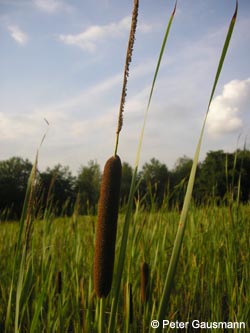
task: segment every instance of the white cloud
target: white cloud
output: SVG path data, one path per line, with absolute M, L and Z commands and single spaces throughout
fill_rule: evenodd
M 96 50 L 96 43 L 101 39 L 110 38 L 114 38 L 120 36 L 123 32 L 128 30 L 130 26 L 130 17 L 126 17 L 118 22 L 114 22 L 107 25 L 99 26 L 101 25 L 95 25 L 91 26 L 83 32 L 78 34 L 72 35 L 71 34 L 67 35 L 59 35 L 59 39 L 66 44 L 71 45 L 75 45 L 87 51 L 92 52 Z
M 14 25 L 9 25 L 8 28 L 13 39 L 18 43 L 22 45 L 25 45 L 27 43 L 28 39 L 27 33 L 26 35 L 18 26 Z
M 208 117 L 207 124 L 208 133 L 212 136 L 217 136 L 221 134 L 234 132 L 238 131 L 243 127 L 244 123 L 244 114 L 249 110 L 250 100 L 250 78 L 245 80 L 235 80 L 231 81 L 224 86 L 222 94 L 216 97 L 212 102 Z
M 145 23 L 139 23 L 138 26 L 137 30 L 140 32 L 144 33 L 148 33 L 148 32 L 152 31 L 152 25 Z
M 113 22 L 106 25 L 95 25 L 91 26 L 84 31 L 78 34 L 73 34 L 63 35 L 63 34 L 59 36 L 59 39 L 66 44 L 70 45 L 74 45 L 79 47 L 86 51 L 93 52 L 97 49 L 97 42 L 101 40 L 115 38 L 121 36 L 130 29 L 131 19 L 129 16 L 127 16 L 117 22 Z M 151 26 L 147 24 L 142 24 L 139 28 L 140 31 L 145 33 L 151 30 Z
M 64 10 L 68 10 L 70 7 L 63 2 L 58 0 L 34 0 L 34 3 L 36 7 L 48 13 L 52 14 L 59 11 Z

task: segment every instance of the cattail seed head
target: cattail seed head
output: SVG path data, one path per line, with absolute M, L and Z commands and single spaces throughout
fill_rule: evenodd
M 101 184 L 99 201 L 98 206 L 98 214 L 96 232 L 96 237 L 94 259 L 94 287 L 97 297 L 106 297 L 111 289 L 115 252 L 115 247 L 119 201 L 121 178 L 121 174 L 122 168 L 120 159 L 118 155 L 116 155 L 108 159 L 105 165 Z
M 146 303 L 148 301 L 149 291 L 149 285 L 150 271 L 149 266 L 145 261 L 141 266 L 141 297 L 142 303 Z

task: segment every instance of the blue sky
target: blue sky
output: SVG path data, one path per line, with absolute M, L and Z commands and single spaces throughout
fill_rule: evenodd
M 33 160 L 42 137 L 47 128 L 44 117 L 50 124 L 46 139 L 40 151 L 39 164 L 40 169 L 60 163 L 69 166 L 74 173 L 90 160 L 95 160 L 102 166 L 107 158 L 113 154 L 125 58 L 133 1 L 97 0 L 0 0 L 0 161 L 16 155 Z M 206 109 L 222 48 L 235 5 L 234 0 L 179 0 L 156 85 L 148 118 L 141 154 L 140 166 L 154 156 L 171 169 L 182 155 L 193 156 Z M 239 0 L 238 16 L 233 36 L 211 108 L 201 153 L 202 160 L 207 151 L 219 149 L 232 152 L 238 146 L 243 149 L 245 141 L 249 149 L 250 118 L 249 114 L 250 96 L 250 0 Z M 122 160 L 134 165 L 137 147 L 154 71 L 168 20 L 175 2 L 168 0 L 141 0 L 139 9 L 138 28 L 128 83 L 128 92 L 124 115 L 124 125 L 120 135 L 119 154 Z

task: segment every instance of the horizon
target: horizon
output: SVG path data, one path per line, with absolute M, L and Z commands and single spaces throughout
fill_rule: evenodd
M 55 168 L 60 165 L 63 168 L 68 168 L 69 172 L 71 173 L 73 177 L 75 177 L 80 173 L 82 168 L 85 167 L 89 167 L 91 163 L 97 164 L 100 168 L 100 172 L 102 173 L 103 171 L 101 165 L 98 161 L 97 159 L 92 159 L 88 161 L 84 164 L 79 165 L 77 169 L 73 170 L 72 171 L 69 165 L 64 165 L 58 162 L 51 166 L 43 166 L 42 170 L 39 166 L 39 155 L 38 158 L 38 162 L 37 164 L 39 172 L 46 172 L 48 169 L 53 170 L 53 168 Z M 175 163 L 172 167 L 170 167 L 164 162 L 152 156 L 151 158 L 143 163 L 138 170 L 138 173 L 142 171 L 145 164 L 150 164 L 152 160 L 155 160 L 161 164 L 167 167 L 168 172 L 175 172 L 176 168 L 182 160 L 194 160 L 190 157 L 185 155 L 178 157 Z M 231 154 L 233 155 L 240 151 L 240 152 L 244 152 L 245 151 L 250 152 L 250 150 L 245 148 L 243 149 L 237 148 L 235 151 L 229 152 L 222 150 L 211 150 L 207 152 L 206 151 L 206 156 L 202 159 L 199 160 L 199 164 L 203 164 L 209 153 L 213 153 L 220 152 L 227 155 Z M 0 159 L 0 163 L 8 160 L 14 158 L 19 158 L 23 160 L 28 162 L 33 165 L 34 161 L 24 157 L 20 156 L 16 155 L 18 156 L 12 156 L 7 159 L 1 160 Z M 132 168 L 132 171 L 134 169 L 134 165 L 130 164 L 127 160 L 123 160 L 121 164 L 126 163 Z

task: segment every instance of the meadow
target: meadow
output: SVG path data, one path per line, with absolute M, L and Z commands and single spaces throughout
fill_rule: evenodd
M 33 232 L 27 250 L 23 267 L 22 287 L 19 296 L 17 288 L 20 277 L 18 270 L 14 278 L 13 302 L 7 332 L 14 332 L 15 320 L 18 320 L 18 332 L 97 332 L 99 323 L 99 302 L 93 290 L 93 264 L 96 216 L 78 216 L 76 212 L 72 217 L 53 218 L 53 215 L 35 222 Z M 214 205 L 198 208 L 191 206 L 188 216 L 186 231 L 169 305 L 165 313 L 165 320 L 189 322 L 195 320 L 210 322 L 247 322 L 250 315 L 250 289 L 249 285 L 250 275 L 249 265 L 250 259 L 250 205 L 240 206 L 234 205 L 230 207 L 218 207 Z M 157 311 L 178 225 L 179 211 L 169 211 L 163 207 L 157 211 L 153 209 L 146 211 L 142 209 L 139 202 L 133 214 L 132 223 L 129 233 L 122 285 L 119 301 L 115 332 L 149 332 L 151 320 L 157 319 Z M 0 224 L 0 242 L 1 264 L 0 292 L 1 296 L 0 315 L 0 331 L 5 333 L 6 317 L 18 236 L 18 222 L 6 222 Z M 105 300 L 104 333 L 107 329 L 110 313 L 112 293 Z M 143 289 L 142 266 L 145 262 L 148 267 L 148 290 Z M 120 244 L 124 216 L 120 214 L 118 224 L 117 248 Z M 129 284 L 129 312 L 126 306 L 126 289 Z M 116 279 L 116 261 L 113 278 Z M 170 328 L 163 331 L 178 331 Z M 234 329 L 233 332 L 248 331 Z M 186 329 L 180 329 L 180 331 L 193 331 Z M 215 330 L 222 333 L 227 330 Z

